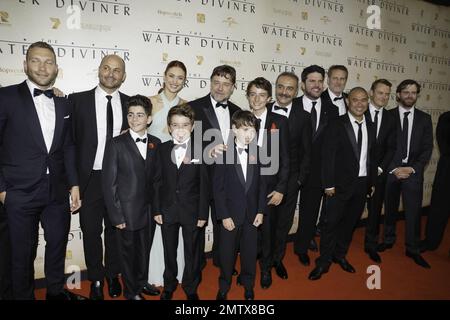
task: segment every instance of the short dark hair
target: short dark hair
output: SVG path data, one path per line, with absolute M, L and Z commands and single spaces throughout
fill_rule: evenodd
M 237 110 L 233 115 L 231 119 L 231 123 L 238 129 L 243 126 L 247 126 L 252 127 L 258 130 L 257 125 L 257 119 L 255 115 L 251 112 L 246 110 Z
M 316 72 L 321 74 L 324 79 L 325 75 L 325 70 L 321 67 L 317 65 L 311 65 L 305 68 L 304 68 L 301 74 L 301 81 L 304 82 L 305 82 L 309 74 Z
M 403 90 L 408 86 L 413 85 L 415 85 L 417 89 L 417 94 L 419 94 L 421 89 L 421 88 L 420 84 L 416 81 L 411 79 L 407 79 L 405 80 L 404 80 L 397 86 L 396 93 L 400 93 Z
M 252 86 L 255 86 L 257 88 L 265 90 L 268 93 L 269 97 L 272 97 L 272 86 L 270 82 L 266 79 L 262 77 L 258 77 L 248 83 L 246 91 L 246 95 L 249 96 L 250 90 Z
M 56 61 L 56 55 L 54 49 L 51 45 L 47 43 L 42 41 L 38 41 L 31 44 L 28 48 L 26 54 L 26 60 L 28 60 L 30 50 L 34 48 L 43 48 L 48 50 L 51 51 L 55 59 L 55 63 Z
M 279 74 L 276 80 L 276 83 L 278 83 L 279 78 L 282 77 L 289 77 L 295 80 L 296 80 L 297 84 L 298 87 L 298 85 L 299 79 L 297 75 L 295 73 L 291 72 L 283 72 Z
M 227 65 L 222 65 L 215 67 L 211 75 L 210 79 L 212 80 L 213 76 L 225 77 L 226 78 L 232 82 L 234 85 L 236 82 L 236 71 L 234 67 Z
M 178 105 L 173 107 L 169 110 L 167 118 L 167 122 L 168 126 L 170 126 L 172 117 L 176 115 L 183 116 L 189 118 L 191 124 L 194 124 L 195 117 L 195 113 L 193 109 L 189 104 L 185 103 L 184 104 Z
M 368 95 L 367 90 L 362 87 L 358 86 L 353 88 L 349 91 L 348 96 L 349 99 L 350 97 L 354 92 L 361 91 L 365 93 L 366 93 L 367 97 Z
M 348 77 L 348 69 L 343 65 L 333 65 L 329 67 L 327 73 L 328 77 L 330 77 L 333 71 L 336 70 L 340 70 L 345 72 L 347 77 Z
M 371 91 L 375 90 L 378 85 L 381 84 L 388 86 L 390 88 L 392 87 L 392 83 L 390 82 L 386 79 L 379 79 L 375 80 L 372 84 L 370 88 Z
M 150 99 L 145 96 L 141 95 L 136 95 L 129 97 L 129 98 L 126 105 L 127 105 L 127 111 L 131 107 L 135 106 L 139 106 L 143 107 L 145 112 L 148 116 L 151 115 L 152 111 L 152 104 L 150 100 Z

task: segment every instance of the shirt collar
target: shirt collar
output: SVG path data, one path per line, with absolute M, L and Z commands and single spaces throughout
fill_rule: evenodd
M 141 138 L 147 138 L 147 134 L 145 132 L 144 135 L 140 136 L 130 128 L 129 133 L 130 131 L 130 134 L 134 141 L 136 141 L 137 138 L 143 139 Z
M 172 138 L 172 140 L 174 144 L 175 145 L 179 145 L 183 144 L 187 143 L 186 144 L 190 141 L 190 137 L 187 138 L 187 139 L 182 142 L 178 142 L 176 139 Z
M 303 95 L 303 102 L 308 102 L 309 106 L 313 107 L 312 106 L 312 103 L 315 102 L 316 102 L 316 108 L 319 105 L 321 100 L 320 97 L 318 99 L 314 100 L 311 99 L 305 95 Z
M 210 93 L 211 104 L 212 102 L 213 107 L 215 107 L 218 102 L 219 104 L 219 102 L 214 99 Z M 220 103 L 226 104 L 228 104 L 228 100 L 224 101 L 226 102 L 222 102 Z
M 334 98 L 339 97 L 343 97 L 343 93 L 342 92 L 340 96 L 335 95 L 329 88 L 327 89 L 329 94 L 332 101 L 334 102 Z
M 236 137 L 235 142 L 235 144 L 237 148 L 241 148 L 246 149 L 248 148 L 248 145 L 242 145 L 237 139 Z
M 350 112 L 347 112 L 348 115 L 351 123 L 352 123 L 352 125 L 356 122 L 360 124 L 365 122 L 365 118 L 363 115 L 363 120 L 361 122 L 356 119 Z
M 265 109 L 261 115 L 259 116 L 257 116 L 255 115 L 256 118 L 262 120 L 260 121 L 265 121 L 265 120 L 267 116 L 267 108 L 265 108 Z
M 292 106 L 292 101 L 289 105 L 285 106 L 288 110 L 289 111 L 290 110 Z M 281 107 L 278 103 L 276 100 L 273 106 L 276 106 Z
M 95 93 L 100 96 L 106 97 L 108 95 L 112 96 L 113 99 L 119 96 L 119 91 L 117 90 L 110 94 L 105 91 L 98 85 L 96 88 Z
M 403 107 L 403 106 L 399 104 L 398 107 L 399 105 L 399 110 L 401 114 L 402 114 L 406 112 L 410 112 L 410 114 L 413 114 L 414 112 L 415 106 L 412 107 L 408 109 Z
M 40 89 L 36 84 L 29 79 L 28 80 L 27 78 L 26 83 L 30 91 L 32 97 L 34 97 L 34 89 Z M 51 85 L 49 88 L 45 89 L 46 90 L 52 89 Z
M 369 109 L 371 113 L 375 113 L 375 111 L 380 111 L 380 113 L 382 113 L 384 108 L 385 107 L 377 108 L 371 103 L 369 103 Z

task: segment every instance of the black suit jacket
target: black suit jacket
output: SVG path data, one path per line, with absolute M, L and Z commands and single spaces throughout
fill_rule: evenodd
M 375 165 L 383 170 L 383 174 L 387 174 L 389 164 L 390 164 L 394 155 L 396 148 L 396 131 L 394 118 L 393 118 L 391 113 L 384 108 L 379 131 L 378 135 L 375 141 L 376 153 L 377 157 L 375 160 Z M 374 130 L 376 129 L 369 110 L 367 110 L 365 114 L 367 120 L 371 122 Z
M 72 106 L 66 99 L 54 97 L 55 111 L 55 126 L 52 144 L 49 153 L 47 150 L 36 109 L 28 86 L 25 81 L 17 85 L 0 88 L 0 144 L 1 148 L 0 159 L 0 192 L 4 191 L 19 190 L 24 192 L 31 199 L 39 183 L 46 174 L 47 168 L 49 169 L 49 177 L 52 191 L 58 201 L 67 201 L 70 187 L 78 185 L 77 173 L 75 159 L 75 147 L 72 137 Z
M 322 147 L 324 139 L 325 132 L 329 124 L 332 121 L 339 117 L 338 109 L 334 106 L 327 105 L 325 101 L 321 98 L 321 108 L 319 120 L 319 124 L 315 133 L 311 125 L 312 134 L 311 157 L 311 164 L 310 171 L 308 177 L 306 181 L 306 185 L 310 187 L 322 187 Z M 304 111 L 303 100 L 303 96 L 294 99 L 300 106 Z
M 107 207 L 108 215 L 113 226 L 126 223 L 126 230 L 131 231 L 135 231 L 144 228 L 149 222 L 155 194 L 154 186 L 158 180 L 156 166 L 156 153 L 160 143 L 160 139 L 148 134 L 147 151 L 146 160 L 143 159 L 135 142 L 128 131 L 108 141 L 106 145 L 102 167 L 102 184 L 105 203 Z
M 224 164 L 216 164 L 213 179 L 213 196 L 215 203 L 217 218 L 221 220 L 228 218 L 232 218 L 236 226 L 242 225 L 246 219 L 252 225 L 257 213 L 267 214 L 265 211 L 267 201 L 266 196 L 267 191 L 265 179 L 260 173 L 261 168 L 257 156 L 257 148 L 249 148 L 249 154 L 248 156 L 249 162 L 253 159 L 255 163 L 248 163 L 247 168 L 247 178 L 245 181 L 241 166 L 238 162 L 238 158 L 237 151 L 234 144 L 231 144 L 227 151 L 223 153 L 226 160 L 228 152 L 233 152 L 234 163 L 224 162 Z
M 336 108 L 339 115 L 339 107 L 336 105 L 335 105 L 333 101 L 332 101 L 327 88 L 327 89 L 324 90 L 321 95 L 322 103 L 322 104 L 326 104 L 328 108 L 332 109 L 332 107 Z M 344 102 L 346 109 L 348 109 L 348 107 L 346 99 L 348 98 L 348 94 L 344 92 L 342 94 Z
M 331 122 L 325 134 L 323 146 L 322 169 L 323 174 L 324 188 L 336 187 L 336 193 L 346 197 L 350 197 L 359 175 L 359 159 L 357 153 L 357 144 L 355 135 L 348 113 Z M 366 117 L 366 123 L 368 135 L 367 164 L 367 175 L 369 187 L 374 185 L 374 179 L 376 176 L 376 166 L 374 165 L 375 153 L 374 143 L 375 141 L 375 133 L 371 124 Z
M 290 170 L 290 175 L 296 176 L 299 183 L 304 184 L 310 171 L 311 154 L 312 128 L 310 114 L 304 110 L 298 99 L 294 99 L 292 104 L 292 108 L 288 119 L 289 129 L 289 154 L 290 162 L 289 166 Z M 274 103 L 268 105 L 271 111 Z
M 412 131 L 410 143 L 410 147 L 408 161 L 408 166 L 411 166 L 415 171 L 415 173 L 421 180 L 423 177 L 425 166 L 428 162 L 431 156 L 433 147 L 433 137 L 431 116 L 428 114 L 416 108 L 414 109 L 414 118 L 412 126 Z M 396 125 L 396 143 L 397 147 L 391 162 L 388 168 L 389 172 L 398 167 L 402 166 L 401 129 L 400 116 L 398 106 L 388 111 L 393 118 Z
M 68 96 L 69 100 L 73 102 L 74 108 L 73 124 L 74 140 L 77 147 L 77 162 L 79 175 L 81 196 L 83 197 L 83 195 L 92 172 L 98 143 L 97 138 L 97 127 L 95 101 L 95 88 L 91 90 L 71 94 Z M 122 119 L 122 130 L 128 129 L 127 112 L 126 103 L 129 97 L 127 95 L 120 93 L 123 118 Z
M 174 144 L 172 140 L 166 142 L 161 145 L 158 151 L 158 170 L 161 178 L 157 185 L 156 193 L 157 197 L 154 206 L 153 214 L 162 214 L 163 218 L 163 223 L 176 223 L 196 225 L 199 219 L 204 220 L 208 219 L 209 210 L 210 190 L 209 179 L 206 166 L 200 157 L 196 159 L 194 151 L 197 148 L 201 156 L 202 146 L 200 142 L 193 148 L 192 139 L 188 143 L 185 159 L 182 162 L 179 168 L 177 168 L 173 150 Z

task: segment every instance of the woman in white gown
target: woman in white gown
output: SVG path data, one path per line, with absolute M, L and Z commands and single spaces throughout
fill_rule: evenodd
M 177 95 L 183 89 L 186 79 L 187 71 L 185 66 L 181 61 L 174 60 L 169 63 L 166 68 L 163 79 L 164 82 L 163 87 L 158 95 L 149 97 L 153 105 L 152 116 L 153 120 L 148 130 L 149 133 L 159 138 L 163 143 L 172 139 L 167 126 L 167 115 L 171 107 L 187 102 Z M 163 244 L 162 240 L 161 227 L 157 223 L 150 253 L 150 260 L 149 267 L 148 282 L 156 286 L 164 286 L 163 274 L 165 269 Z M 181 283 L 185 263 L 184 258 L 184 252 L 182 232 L 180 228 L 177 256 L 178 271 L 177 280 Z

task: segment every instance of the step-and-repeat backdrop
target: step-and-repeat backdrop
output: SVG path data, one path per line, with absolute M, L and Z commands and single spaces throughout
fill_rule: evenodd
M 245 93 L 247 82 L 261 75 L 273 82 L 281 71 L 292 71 L 299 75 L 304 67 L 311 64 L 319 64 L 326 69 L 333 64 L 343 64 L 349 68 L 348 89 L 354 86 L 362 86 L 368 89 L 375 79 L 382 77 L 391 81 L 395 87 L 403 79 L 414 78 L 424 86 L 417 106 L 432 115 L 434 126 L 440 114 L 450 108 L 450 9 L 419 1 L 391 0 L 131 0 L 0 0 L 0 85 L 4 86 L 24 81 L 23 62 L 28 45 L 39 40 L 47 41 L 54 46 L 60 68 L 56 86 L 67 93 L 93 88 L 97 83 L 97 69 L 103 55 L 115 53 L 126 61 L 127 78 L 121 90 L 128 94 L 155 95 L 161 86 L 163 72 L 167 63 L 175 59 L 183 61 L 188 69 L 188 80 L 181 94 L 184 99 L 190 100 L 206 95 L 209 90 L 209 77 L 213 68 L 221 64 L 233 65 L 237 71 L 237 85 L 232 100 L 243 108 L 248 108 Z M 78 216 L 73 215 L 67 255 L 67 266 L 76 265 L 85 268 Z M 426 174 L 424 189 L 424 205 L 428 204 L 438 155 L 435 149 Z M 41 234 L 36 265 L 36 278 L 43 278 L 43 259 L 45 242 Z M 212 230 L 207 228 L 207 251 L 211 246 Z M 291 232 L 296 232 L 298 217 L 297 213 Z M 391 108 L 396 103 L 393 92 L 390 103 Z

